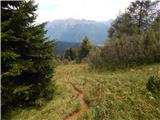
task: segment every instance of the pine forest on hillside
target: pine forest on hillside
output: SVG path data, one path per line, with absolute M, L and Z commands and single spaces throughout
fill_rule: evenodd
M 72 19 L 66 20 L 57 20 L 53 27 L 51 22 L 36 22 L 39 17 L 42 6 L 40 6 L 42 1 L 32 0 L 25 0 L 21 1 L 1 1 L 1 119 L 4 120 L 159 120 L 160 118 L 160 0 L 131 0 L 129 4 L 122 13 L 120 11 L 118 16 L 108 22 L 97 22 L 89 20 L 78 20 Z M 47 32 L 47 27 L 53 39 L 54 35 L 63 35 L 63 40 L 51 39 Z M 104 38 L 104 31 L 107 34 L 105 40 L 100 40 L 97 38 Z M 56 6 L 49 5 L 58 11 L 58 1 Z M 50 14 L 57 16 L 50 11 Z M 54 28 L 55 34 L 52 33 Z M 83 36 L 82 40 L 78 39 Z M 49 10 L 52 9 L 45 7 Z

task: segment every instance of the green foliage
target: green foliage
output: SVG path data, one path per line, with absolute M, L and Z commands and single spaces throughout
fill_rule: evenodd
M 92 47 L 92 48 L 89 53 L 87 59 L 88 64 L 93 68 L 102 68 L 103 66 L 102 67 L 103 63 L 103 60 L 101 54 L 101 52 L 102 48 L 98 47 Z
M 89 40 L 87 36 L 85 36 L 83 40 L 79 49 L 78 57 L 78 61 L 81 62 L 83 58 L 87 57 L 87 55 L 88 55 L 91 48 L 91 45 Z
M 64 58 L 70 60 L 75 60 L 77 56 L 77 52 L 76 49 L 72 48 L 68 48 L 70 49 L 66 49 L 64 54 Z
M 105 45 L 106 46 L 102 47 L 100 51 L 98 52 L 95 50 L 91 51 L 93 52 L 89 54 L 88 58 L 90 63 L 92 67 L 99 68 L 97 67 L 114 68 L 122 68 L 131 66 L 136 65 L 140 65 L 146 63 L 155 63 L 160 62 L 160 50 L 159 48 L 160 44 L 159 39 L 155 39 L 155 33 L 150 31 L 142 36 L 138 35 L 130 36 L 122 36 L 121 38 L 117 38 L 113 40 L 108 41 Z
M 150 76 L 148 79 L 148 81 L 146 85 L 147 89 L 152 93 L 158 96 L 159 98 L 160 96 L 160 78 L 156 76 Z
M 143 1 L 143 0 L 142 1 L 138 0 L 134 1 L 136 2 L 131 2 L 131 4 L 127 9 L 127 14 L 128 12 L 132 20 L 138 27 L 140 31 L 143 31 L 147 29 L 148 26 L 149 28 L 149 25 L 155 20 L 152 18 L 156 18 L 157 14 L 158 16 L 158 11 L 159 7 L 158 9 L 159 2 L 158 0 L 154 1 L 148 0 Z
M 67 63 L 72 62 L 81 63 L 82 61 L 83 60 L 87 57 L 91 49 L 91 47 L 92 47 L 90 42 L 87 36 L 85 36 L 79 48 L 70 48 L 66 49 L 63 56 L 59 57 L 58 56 L 58 60 L 64 62 L 62 63 Z
M 51 92 L 49 87 L 50 83 L 50 80 L 52 77 L 55 65 L 54 60 L 54 41 L 48 41 L 44 35 L 46 32 L 44 29 L 45 23 L 40 24 L 35 26 L 34 22 L 37 16 L 35 12 L 37 9 L 37 5 L 34 5 L 34 1 L 1 1 L 1 5 L 2 5 L 1 9 L 2 15 L 1 19 L 2 23 L 1 22 L 2 28 L 1 30 L 2 34 L 1 38 L 2 48 L 2 79 L 1 83 L 2 87 L 2 111 L 7 110 L 7 107 L 14 106 L 18 104 L 26 105 L 30 104 L 34 104 L 35 99 L 39 97 L 47 97 L 49 92 Z
M 159 16 L 158 10 L 159 12 L 158 4 L 159 6 L 159 1 L 157 0 L 152 2 L 151 0 L 139 1 L 141 0 L 137 0 L 133 2 L 131 2 L 130 6 L 126 9 L 125 13 L 120 14 L 112 24 L 111 28 L 108 31 L 110 39 L 111 38 L 119 37 L 123 35 L 124 34 L 128 35 L 141 34 L 148 29 L 148 28 L 153 22 L 157 16 Z
M 121 37 L 123 34 L 132 35 L 138 32 L 138 28 L 134 23 L 132 20 L 132 19 L 128 13 L 124 13 L 124 14 L 119 15 L 113 22 L 109 30 L 108 31 L 108 35 L 110 38 L 114 38 Z M 128 27 L 129 26 L 131 27 Z
M 139 65 L 147 63 L 156 63 L 160 62 L 160 29 L 159 31 L 160 25 L 160 19 L 159 8 L 156 6 L 160 3 L 158 1 L 152 2 L 150 0 L 142 1 L 137 0 L 137 1 L 131 3 L 131 4 L 124 13 L 117 17 L 117 18 L 113 23 L 109 31 L 108 30 L 110 38 L 101 49 L 101 52 L 100 52 L 96 54 L 96 50 L 91 53 L 94 53 L 94 58 L 92 54 L 89 57 L 89 62 L 92 66 L 96 68 L 101 67 L 114 69 L 117 68 L 123 68 L 135 65 Z M 97 58 L 99 59 L 94 59 Z

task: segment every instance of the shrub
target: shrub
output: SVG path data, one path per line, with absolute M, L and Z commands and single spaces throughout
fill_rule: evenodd
M 89 54 L 86 59 L 87 59 L 88 64 L 93 68 L 101 68 L 103 63 L 102 64 L 103 59 L 101 55 L 101 48 L 97 47 L 93 47 L 90 51 Z
M 152 93 L 159 96 L 160 98 L 160 77 L 156 76 L 150 76 L 146 85 L 146 88 Z
M 156 39 L 154 32 L 151 30 L 148 31 L 142 35 L 137 35 L 129 36 L 124 34 L 119 38 L 115 38 L 108 41 L 105 44 L 102 48 L 103 49 L 92 49 L 92 50 L 89 55 L 89 62 L 92 67 L 94 66 L 96 68 L 100 67 L 109 68 L 123 68 L 135 65 L 141 65 L 147 63 L 156 63 L 160 62 L 160 48 L 159 50 L 160 43 L 159 39 Z

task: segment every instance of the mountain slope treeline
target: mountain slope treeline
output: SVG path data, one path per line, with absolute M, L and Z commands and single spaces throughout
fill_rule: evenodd
M 78 48 L 80 45 L 80 43 L 72 42 L 58 41 L 56 41 L 55 50 L 57 55 L 58 54 L 59 55 L 64 53 L 64 51 L 68 48 Z

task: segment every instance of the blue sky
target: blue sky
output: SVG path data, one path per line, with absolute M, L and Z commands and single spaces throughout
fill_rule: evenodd
M 38 15 L 37 22 L 39 22 L 52 21 L 56 19 L 65 19 L 69 18 L 82 19 L 92 20 L 99 21 L 105 21 L 107 20 L 116 18 L 116 17 L 120 12 L 121 11 L 122 13 L 132 0 L 35 0 L 36 3 L 40 5 L 39 6 L 37 13 Z

